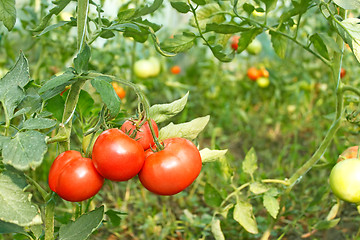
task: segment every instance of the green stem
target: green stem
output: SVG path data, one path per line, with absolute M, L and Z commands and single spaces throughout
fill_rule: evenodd
M 343 92 L 348 91 L 350 91 L 356 94 L 360 97 L 360 90 L 357 88 L 352 86 L 346 85 L 345 84 L 342 88 Z
M 46 204 L 45 209 L 45 240 L 53 240 L 54 238 L 54 217 L 55 201 L 52 199 Z
M 46 200 L 46 199 L 48 195 L 48 193 L 33 179 L 29 176 L 25 174 L 24 174 L 27 179 L 30 183 L 36 187 L 36 188 L 40 193 L 43 199 Z
M 8 136 L 9 134 L 10 122 L 10 118 L 6 107 L 4 103 L 2 102 L 4 112 L 5 118 L 5 136 Z
M 77 44 L 78 52 L 80 53 L 86 41 L 86 37 L 87 31 L 86 29 L 87 23 L 89 3 L 89 0 L 78 0 L 77 13 L 77 33 L 78 35 L 77 40 Z

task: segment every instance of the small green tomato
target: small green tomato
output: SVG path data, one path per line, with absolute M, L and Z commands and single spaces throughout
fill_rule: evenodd
M 256 80 L 256 81 L 259 87 L 264 88 L 268 87 L 270 83 L 269 78 L 263 77 L 261 77 Z
M 248 46 L 246 49 L 246 50 L 249 54 L 256 55 L 260 53 L 262 49 L 262 45 L 260 41 L 256 39 L 254 39 Z
M 144 59 L 143 59 L 135 62 L 134 67 L 134 72 L 137 77 L 142 78 L 147 78 L 153 75 L 153 63 L 148 60 Z
M 339 162 L 334 166 L 330 174 L 330 181 L 329 179 L 330 186 L 334 194 L 339 198 L 345 201 L 353 203 L 360 203 L 360 159 L 356 158 L 350 158 L 352 159 L 347 159 Z

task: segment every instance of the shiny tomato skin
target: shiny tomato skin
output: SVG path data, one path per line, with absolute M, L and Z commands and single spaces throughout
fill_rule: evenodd
M 95 167 L 100 174 L 105 178 L 114 181 L 126 181 L 137 175 L 144 163 L 145 158 L 145 154 L 141 144 L 136 141 L 117 128 L 112 128 L 101 133 L 94 143 L 92 154 L 92 159 Z
M 163 141 L 164 149 L 158 152 L 152 152 L 150 148 L 146 153 L 147 158 L 146 159 L 143 167 L 139 174 L 139 178 L 143 186 L 151 192 L 160 195 L 173 195 L 179 193 L 192 184 L 199 174 L 202 167 L 202 162 L 200 154 L 195 145 L 189 140 L 182 138 L 171 138 Z
M 79 151 L 70 150 L 62 153 L 54 160 L 50 169 L 49 174 L 49 185 L 50 189 L 58 194 L 62 198 L 68 201 L 77 202 L 85 200 L 95 195 L 101 188 L 104 182 L 104 178 L 97 172 L 90 158 L 83 158 Z
M 148 121 L 146 121 L 140 128 L 136 134 L 134 138 L 136 141 L 140 143 L 144 150 L 146 150 L 153 146 L 155 144 L 152 136 Z M 136 121 L 126 120 L 121 127 L 121 130 L 131 136 L 133 132 L 137 127 L 136 126 Z M 158 137 L 159 132 L 158 129 L 156 122 L 153 120 L 151 120 L 152 124 L 156 137 Z

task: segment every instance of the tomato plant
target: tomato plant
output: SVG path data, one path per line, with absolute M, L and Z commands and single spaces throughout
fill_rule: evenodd
M 92 154 L 92 158 L 94 165 L 97 170 L 104 178 L 115 181 L 125 181 L 130 179 L 137 175 L 143 166 L 145 158 L 145 154 L 141 144 L 131 138 L 119 129 L 113 128 L 104 131 L 99 135 L 94 144 Z
M 360 203 L 360 179 L 359 175 L 360 169 L 360 159 L 356 158 L 350 158 L 339 162 L 335 165 L 331 171 L 330 176 L 330 186 L 334 194 L 339 198 L 345 201 L 353 203 Z
M 101 189 L 104 179 L 96 170 L 91 159 L 82 157 L 79 151 L 69 150 L 62 153 L 58 156 L 56 158 L 52 164 L 49 173 L 49 187 L 62 198 L 68 201 L 75 202 L 83 201 L 92 197 Z
M 181 138 L 171 138 L 163 141 L 164 149 L 160 151 L 156 152 L 149 150 L 146 153 L 146 159 L 143 167 L 139 174 L 139 178 L 143 186 L 150 191 L 156 194 L 163 195 L 173 195 L 182 191 L 190 185 L 197 177 L 201 171 L 202 163 L 201 157 L 199 151 L 191 141 Z
M 126 133 L 138 142 L 140 143 L 144 150 L 146 150 L 153 146 L 155 144 L 154 141 L 148 121 L 142 122 L 144 121 L 134 120 L 126 120 L 121 127 L 121 130 Z M 156 123 L 153 119 L 151 122 L 156 137 L 158 137 L 159 131 L 158 133 L 158 128 Z

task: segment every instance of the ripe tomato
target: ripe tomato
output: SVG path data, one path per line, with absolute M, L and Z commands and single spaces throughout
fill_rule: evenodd
M 343 68 L 341 68 L 340 73 L 340 78 L 344 78 L 346 74 L 346 70 Z
M 120 86 L 115 82 L 112 82 L 112 85 L 116 93 L 120 99 L 124 99 L 126 95 L 126 91 Z
M 145 157 L 144 151 L 140 143 L 131 138 L 119 129 L 113 128 L 101 133 L 94 143 L 92 154 L 92 159 L 95 167 L 100 174 L 105 178 L 115 181 L 126 181 L 137 175 L 144 163 Z
M 256 39 L 254 39 L 248 46 L 246 49 L 246 50 L 249 54 L 256 55 L 260 53 L 262 49 L 262 45 L 260 41 Z
M 197 177 L 201 171 L 202 163 L 201 157 L 199 152 L 195 145 L 189 140 L 182 138 L 173 138 L 164 140 L 164 149 L 158 152 L 153 152 L 150 148 L 146 153 L 146 159 L 143 167 L 139 174 L 139 178 L 143 186 L 150 191 L 159 195 L 173 195 L 182 191 L 190 185 Z
M 337 161 L 338 162 L 342 161 L 343 160 L 353 158 L 357 158 L 358 154 L 358 146 L 353 146 L 348 148 L 342 153 L 341 153 Z
M 236 35 L 232 37 L 231 42 L 231 48 L 236 51 L 237 51 L 238 47 L 238 42 L 240 38 L 240 36 L 236 36 Z
M 83 158 L 79 151 L 70 150 L 62 153 L 55 159 L 51 166 L 49 173 L 49 179 L 48 181 L 50 189 L 58 194 L 62 198 L 68 201 L 77 202 L 85 200 L 95 195 L 101 188 L 103 184 L 104 179 L 96 170 L 90 158 Z
M 268 87 L 270 83 L 269 78 L 263 77 L 261 77 L 256 80 L 258 81 L 256 81 L 259 87 L 264 88 Z
M 247 76 L 251 79 L 249 80 L 256 81 L 260 76 L 261 78 L 261 73 L 258 69 L 254 67 L 250 67 L 247 72 Z
M 144 150 L 146 150 L 153 146 L 155 144 L 151 132 L 148 121 L 146 121 L 137 131 L 137 132 L 134 138 L 136 141 L 140 143 Z M 121 131 L 125 132 L 126 133 L 130 136 L 132 135 L 134 130 L 138 128 L 137 124 L 140 123 L 138 120 L 128 120 L 124 122 L 124 123 L 121 127 Z M 153 119 L 152 122 L 151 120 L 154 131 L 157 138 L 159 133 L 158 128 L 156 123 Z
M 354 158 L 346 159 L 337 163 L 333 168 L 330 174 L 330 186 L 334 194 L 339 198 L 345 201 L 353 203 L 360 203 L 360 159 Z
M 180 73 L 181 71 L 181 67 L 177 65 L 173 66 L 172 66 L 170 70 L 172 74 L 176 75 Z
M 261 74 L 261 77 L 269 78 L 269 72 L 263 67 L 259 70 Z

